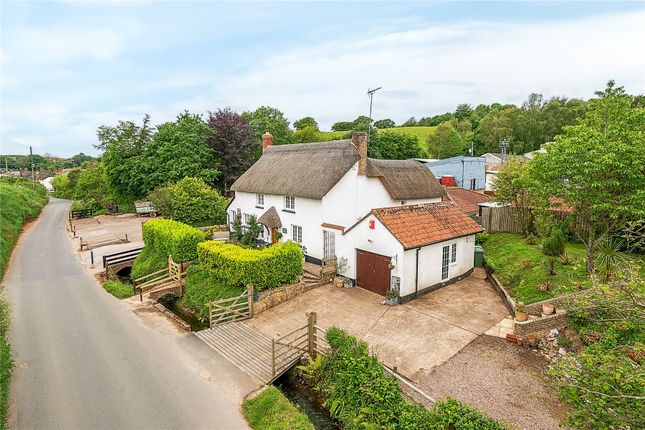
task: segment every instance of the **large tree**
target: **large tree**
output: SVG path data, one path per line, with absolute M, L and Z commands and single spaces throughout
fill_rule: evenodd
M 375 121 L 373 125 L 377 128 L 380 129 L 394 128 L 396 125 L 394 121 L 390 119 L 380 119 L 382 120 Z
M 225 192 L 231 184 L 253 163 L 255 150 L 258 146 L 248 122 L 238 114 L 228 108 L 209 113 L 208 125 L 212 132 L 208 141 L 219 162 L 218 168 L 221 173 L 219 180 L 222 184 L 222 188 Z
M 288 144 L 293 143 L 293 138 L 292 133 L 289 127 L 289 123 L 282 112 L 274 107 L 263 106 L 251 112 L 244 112 L 242 116 L 248 123 L 254 134 L 256 142 L 260 143 L 262 140 L 262 135 L 267 131 L 271 133 L 273 137 L 273 144 Z
M 368 156 L 381 159 L 406 159 L 423 157 L 424 154 L 420 146 L 418 137 L 412 134 L 393 131 L 379 131 L 378 133 L 374 133 L 368 147 Z
M 427 141 L 429 157 L 440 159 L 464 154 L 467 146 L 467 138 L 456 128 L 457 123 L 453 121 L 440 124 L 432 134 L 428 136 Z
M 318 124 L 316 121 L 313 117 L 304 117 L 294 122 L 293 125 L 296 130 L 301 130 L 308 127 L 312 127 L 316 129 L 317 131 L 319 128 Z
M 589 224 L 588 233 L 583 237 L 587 251 L 587 271 L 593 271 L 594 251 L 599 237 L 608 236 L 627 221 L 635 219 L 645 219 L 645 132 L 645 108 L 632 107 L 632 97 L 626 95 L 622 87 L 616 87 L 614 82 L 610 81 L 605 90 L 596 93 L 597 97 L 589 102 L 588 110 L 579 125 L 564 127 L 564 133 L 556 138 L 555 143 L 548 146 L 546 155 L 536 157 L 533 172 L 541 185 L 535 190 L 542 193 L 544 202 L 552 195 L 561 198 L 564 203 L 575 209 L 576 215 Z

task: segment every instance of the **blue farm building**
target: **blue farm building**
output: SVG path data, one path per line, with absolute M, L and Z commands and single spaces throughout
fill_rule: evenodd
M 455 156 L 450 158 L 435 160 L 418 159 L 418 161 L 426 165 L 438 179 L 452 176 L 456 186 L 467 189 L 475 190 L 484 189 L 485 185 L 485 177 L 486 159 L 481 157 Z

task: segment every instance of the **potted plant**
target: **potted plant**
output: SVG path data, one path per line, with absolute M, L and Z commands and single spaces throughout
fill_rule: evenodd
M 555 307 L 553 303 L 547 302 L 548 303 L 543 303 L 542 308 L 542 313 L 545 315 L 550 315 L 554 313 L 555 309 Z
M 389 289 L 386 294 L 385 296 L 385 300 L 384 300 L 386 304 L 391 306 L 393 305 L 397 305 L 399 301 L 399 294 L 397 290 L 393 289 Z
M 515 319 L 518 321 L 526 321 L 528 318 L 528 314 L 525 310 L 525 306 L 523 302 L 517 302 L 516 305 L 515 315 Z
M 341 275 L 346 271 L 348 265 L 348 261 L 345 257 L 341 257 L 336 259 L 336 275 L 334 279 L 335 285 L 339 288 L 344 286 L 345 282 L 345 277 Z

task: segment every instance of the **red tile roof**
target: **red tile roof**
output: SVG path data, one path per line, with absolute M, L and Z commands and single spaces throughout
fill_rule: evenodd
M 491 200 L 490 196 L 466 189 L 455 187 L 446 187 L 447 192 L 452 201 L 459 206 L 464 213 L 473 213 L 478 212 L 478 204 L 480 203 L 487 202 Z
M 443 202 L 418 205 L 408 205 L 376 209 L 371 212 L 406 249 L 414 248 L 478 233 L 484 231 L 476 222 L 462 212 L 459 207 L 450 202 Z
M 328 223 L 321 223 L 321 226 L 325 228 L 335 229 L 337 230 L 344 231 L 345 229 L 345 227 L 339 225 Z

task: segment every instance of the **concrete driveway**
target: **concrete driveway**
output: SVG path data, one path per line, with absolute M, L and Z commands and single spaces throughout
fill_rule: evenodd
M 508 312 L 492 287 L 484 280 L 483 272 L 476 271 L 472 276 L 402 305 L 392 307 L 380 304 L 382 297 L 360 288 L 347 289 L 326 285 L 310 291 L 290 301 L 264 312 L 249 322 L 269 336 L 278 336 L 306 323 L 306 312 L 315 311 L 318 315 L 318 324 L 323 327 L 337 326 L 366 341 L 383 362 L 390 367 L 396 366 L 399 372 L 413 380 L 418 380 L 431 372 L 433 368 L 443 363 L 506 316 Z

